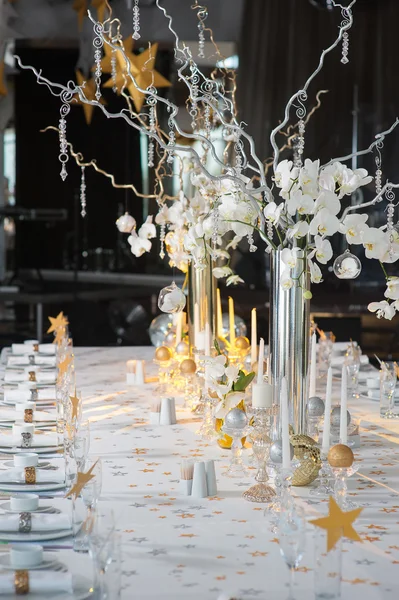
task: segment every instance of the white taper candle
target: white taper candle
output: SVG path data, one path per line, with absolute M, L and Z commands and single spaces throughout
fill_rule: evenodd
M 322 448 L 322 452 L 325 456 L 328 452 L 330 447 L 330 418 L 331 412 L 332 390 L 332 369 L 333 368 L 329 367 L 327 375 L 327 379 L 326 396 L 325 403 L 324 424 L 323 429 Z
M 282 443 L 282 463 L 283 469 L 289 469 L 291 464 L 290 450 L 289 429 L 288 397 L 287 382 L 284 377 L 281 384 L 281 421 Z
M 264 339 L 260 337 L 259 351 L 258 364 L 257 383 L 259 384 L 263 382 L 263 377 L 264 371 L 263 373 L 264 361 Z
M 316 396 L 316 374 L 317 364 L 316 351 L 317 349 L 316 344 L 317 340 L 316 337 L 316 333 L 313 333 L 311 341 L 311 346 L 310 369 L 310 379 L 309 396 L 310 398 Z
M 341 399 L 340 422 L 340 443 L 347 445 L 347 367 L 345 364 L 342 368 L 341 394 Z
M 253 308 L 251 312 L 251 364 L 255 363 L 257 359 L 257 315 L 256 308 Z

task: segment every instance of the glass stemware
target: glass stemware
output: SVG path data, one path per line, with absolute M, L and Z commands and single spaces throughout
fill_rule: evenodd
M 347 381 L 348 385 L 348 395 L 354 398 L 359 398 L 358 387 L 358 382 L 360 366 L 361 349 L 352 342 L 349 346 L 345 355 L 344 362 L 347 368 L 348 377 Z
M 286 563 L 290 571 L 289 595 L 287 600 L 294 600 L 294 574 L 302 559 L 305 550 L 306 542 L 306 522 L 303 511 L 293 503 L 288 508 L 281 511 L 278 527 L 278 532 L 280 552 Z
M 90 510 L 94 510 L 96 507 L 101 494 L 102 484 L 102 463 L 100 458 L 92 458 L 85 461 L 85 472 L 87 472 L 94 466 L 92 473 L 95 477 L 87 482 L 83 488 L 81 493 L 85 506 Z
M 359 506 L 348 498 L 347 479 L 357 472 L 359 468 L 359 464 L 354 463 L 351 467 L 345 468 L 332 468 L 335 478 L 334 493 L 334 497 L 338 505 L 344 510 L 350 510 L 354 509 Z
M 380 416 L 387 419 L 396 418 L 395 410 L 394 397 L 397 380 L 396 366 L 397 365 L 383 362 L 380 372 Z
M 261 502 L 263 503 L 272 501 L 276 495 L 275 491 L 268 483 L 269 479 L 266 466 L 266 462 L 268 458 L 271 441 L 270 435 L 271 421 L 273 410 L 272 408 L 261 408 L 252 410 L 253 420 L 250 436 L 252 443 L 253 454 L 257 462 L 258 469 L 255 477 L 256 483 L 243 493 L 243 497 L 248 500 L 254 502 Z
M 74 436 L 72 450 L 73 453 L 78 466 L 78 470 L 82 471 L 83 466 L 89 452 L 90 442 L 90 425 L 88 420 L 80 423 L 79 424 Z
M 232 438 L 231 453 L 231 460 L 228 469 L 224 474 L 225 476 L 233 478 L 240 478 L 249 476 L 249 470 L 245 465 L 242 458 L 242 439 L 245 438 L 249 431 L 248 422 L 246 418 L 246 423 L 241 427 L 229 427 L 224 424 L 221 431 Z
M 330 466 L 327 459 L 327 454 L 321 453 L 321 461 L 322 465 L 319 471 L 318 477 L 316 481 L 316 486 L 310 490 L 310 495 L 318 497 L 322 497 L 329 496 L 334 494 L 334 490 L 330 482 L 334 475 Z
M 109 598 L 106 591 L 106 580 L 105 576 L 109 566 L 113 561 L 117 539 L 115 535 L 115 520 L 113 510 L 101 505 L 98 509 L 91 525 L 89 536 L 89 549 L 90 555 L 93 560 L 95 569 L 95 589 L 98 591 L 100 599 Z

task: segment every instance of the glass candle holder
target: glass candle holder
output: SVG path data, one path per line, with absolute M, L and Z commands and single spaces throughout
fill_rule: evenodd
M 266 466 L 271 442 L 270 433 L 273 408 L 260 408 L 251 410 L 251 418 L 252 425 L 250 429 L 250 439 L 252 443 L 253 455 L 257 463 L 257 471 L 255 477 L 256 483 L 243 493 L 243 497 L 247 500 L 254 502 L 266 503 L 272 501 L 276 495 L 275 491 L 268 482 L 269 478 Z
M 344 510 L 351 510 L 359 507 L 355 502 L 350 500 L 348 496 L 347 483 L 348 478 L 349 478 L 358 471 L 359 465 L 355 463 L 350 467 L 346 468 L 332 468 L 335 478 L 334 493 L 334 497 L 338 505 Z

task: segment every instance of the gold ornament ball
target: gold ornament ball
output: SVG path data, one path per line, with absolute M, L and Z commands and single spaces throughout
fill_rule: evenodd
M 196 364 L 194 360 L 190 359 L 186 359 L 184 360 L 183 360 L 180 366 L 181 373 L 186 375 L 189 374 L 194 374 L 196 371 Z
M 300 460 L 305 459 L 308 457 L 309 452 L 316 443 L 312 438 L 304 434 L 295 434 L 290 436 L 290 442 L 294 448 L 294 456 Z
M 257 361 L 251 364 L 253 365 L 251 366 L 252 370 L 256 375 L 258 371 L 258 363 Z M 264 374 L 267 374 L 267 363 L 264 359 L 263 364 L 263 370 Z
M 188 344 L 184 341 L 181 341 L 176 347 L 176 353 L 181 356 L 187 356 L 189 353 L 189 348 Z
M 172 357 L 171 351 L 168 347 L 164 346 L 159 346 L 155 351 L 155 359 L 161 362 L 167 361 L 171 359 L 171 355 Z
M 250 343 L 247 337 L 241 336 L 240 336 L 236 338 L 235 343 L 235 347 L 240 350 L 245 350 L 249 348 L 250 347 Z
M 328 455 L 328 461 L 330 466 L 338 468 L 347 468 L 351 467 L 354 461 L 354 456 L 352 450 L 347 446 L 343 444 L 338 444 L 330 448 Z

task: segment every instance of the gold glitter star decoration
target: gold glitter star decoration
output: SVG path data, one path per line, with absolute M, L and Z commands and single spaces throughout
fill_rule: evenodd
M 113 49 L 105 41 L 103 48 L 105 54 L 101 61 L 101 69 L 103 73 L 108 74 L 112 73 L 112 65 L 111 61 L 113 53 Z M 127 56 L 130 60 L 134 62 L 136 55 L 132 52 L 134 44 L 133 38 L 131 36 L 123 40 L 122 44 L 125 52 Z M 115 59 L 118 54 L 122 55 L 121 50 L 116 50 L 115 55 Z M 93 73 L 96 69 L 95 65 L 92 68 Z
M 69 354 L 67 354 L 64 359 L 60 362 L 58 366 L 59 369 L 58 376 L 59 381 L 62 377 L 67 371 L 69 367 L 72 363 L 72 356 Z
M 131 73 L 140 89 L 146 89 L 150 84 L 157 88 L 168 87 L 172 85 L 169 81 L 158 72 L 154 68 L 158 48 L 158 44 L 154 43 L 145 51 L 137 55 L 133 54 L 127 55 Z M 103 88 L 111 88 L 115 86 L 119 95 L 123 88 L 127 88 L 133 100 L 137 112 L 140 112 L 145 99 L 145 94 L 137 89 L 134 83 L 127 74 L 127 68 L 126 61 L 121 52 L 116 52 L 116 59 L 119 67 L 117 73 L 115 81 L 111 78 L 104 84 Z
M 77 84 L 81 87 L 84 85 L 83 92 L 86 98 L 91 101 L 96 101 L 95 93 L 96 91 L 96 83 L 93 77 L 86 81 L 81 71 L 77 70 L 76 75 Z M 87 126 L 91 124 L 94 109 L 95 105 L 85 103 L 81 101 L 78 95 L 76 95 L 75 98 L 77 100 L 77 104 L 82 106 L 84 113 Z M 100 97 L 100 103 L 104 104 L 104 100 Z
M 87 13 L 88 6 L 87 5 L 87 0 L 74 0 L 73 6 L 72 7 L 77 13 L 77 15 L 79 28 L 80 32 L 82 29 L 84 18 L 86 17 Z
M 55 317 L 48 317 L 48 318 L 50 322 L 50 326 L 47 331 L 47 333 L 57 332 L 60 329 L 64 328 L 68 325 L 68 321 L 66 317 L 64 315 L 62 311 Z
M 88 482 L 95 478 L 95 475 L 92 473 L 97 463 L 97 460 L 92 466 L 87 473 L 77 472 L 77 478 L 76 482 L 69 492 L 66 494 L 65 498 L 72 496 L 76 499 L 80 494 L 82 490 Z
M 329 512 L 328 516 L 309 521 L 310 523 L 327 531 L 327 552 L 334 548 L 337 542 L 343 537 L 356 541 L 362 541 L 359 535 L 353 527 L 353 523 L 364 509 L 360 508 L 346 512 L 342 511 L 332 496 L 329 497 Z
M 71 419 L 78 418 L 78 412 L 80 403 L 80 399 L 76 394 L 76 390 L 75 388 L 75 393 L 74 395 L 69 397 L 72 407 L 72 412 Z

